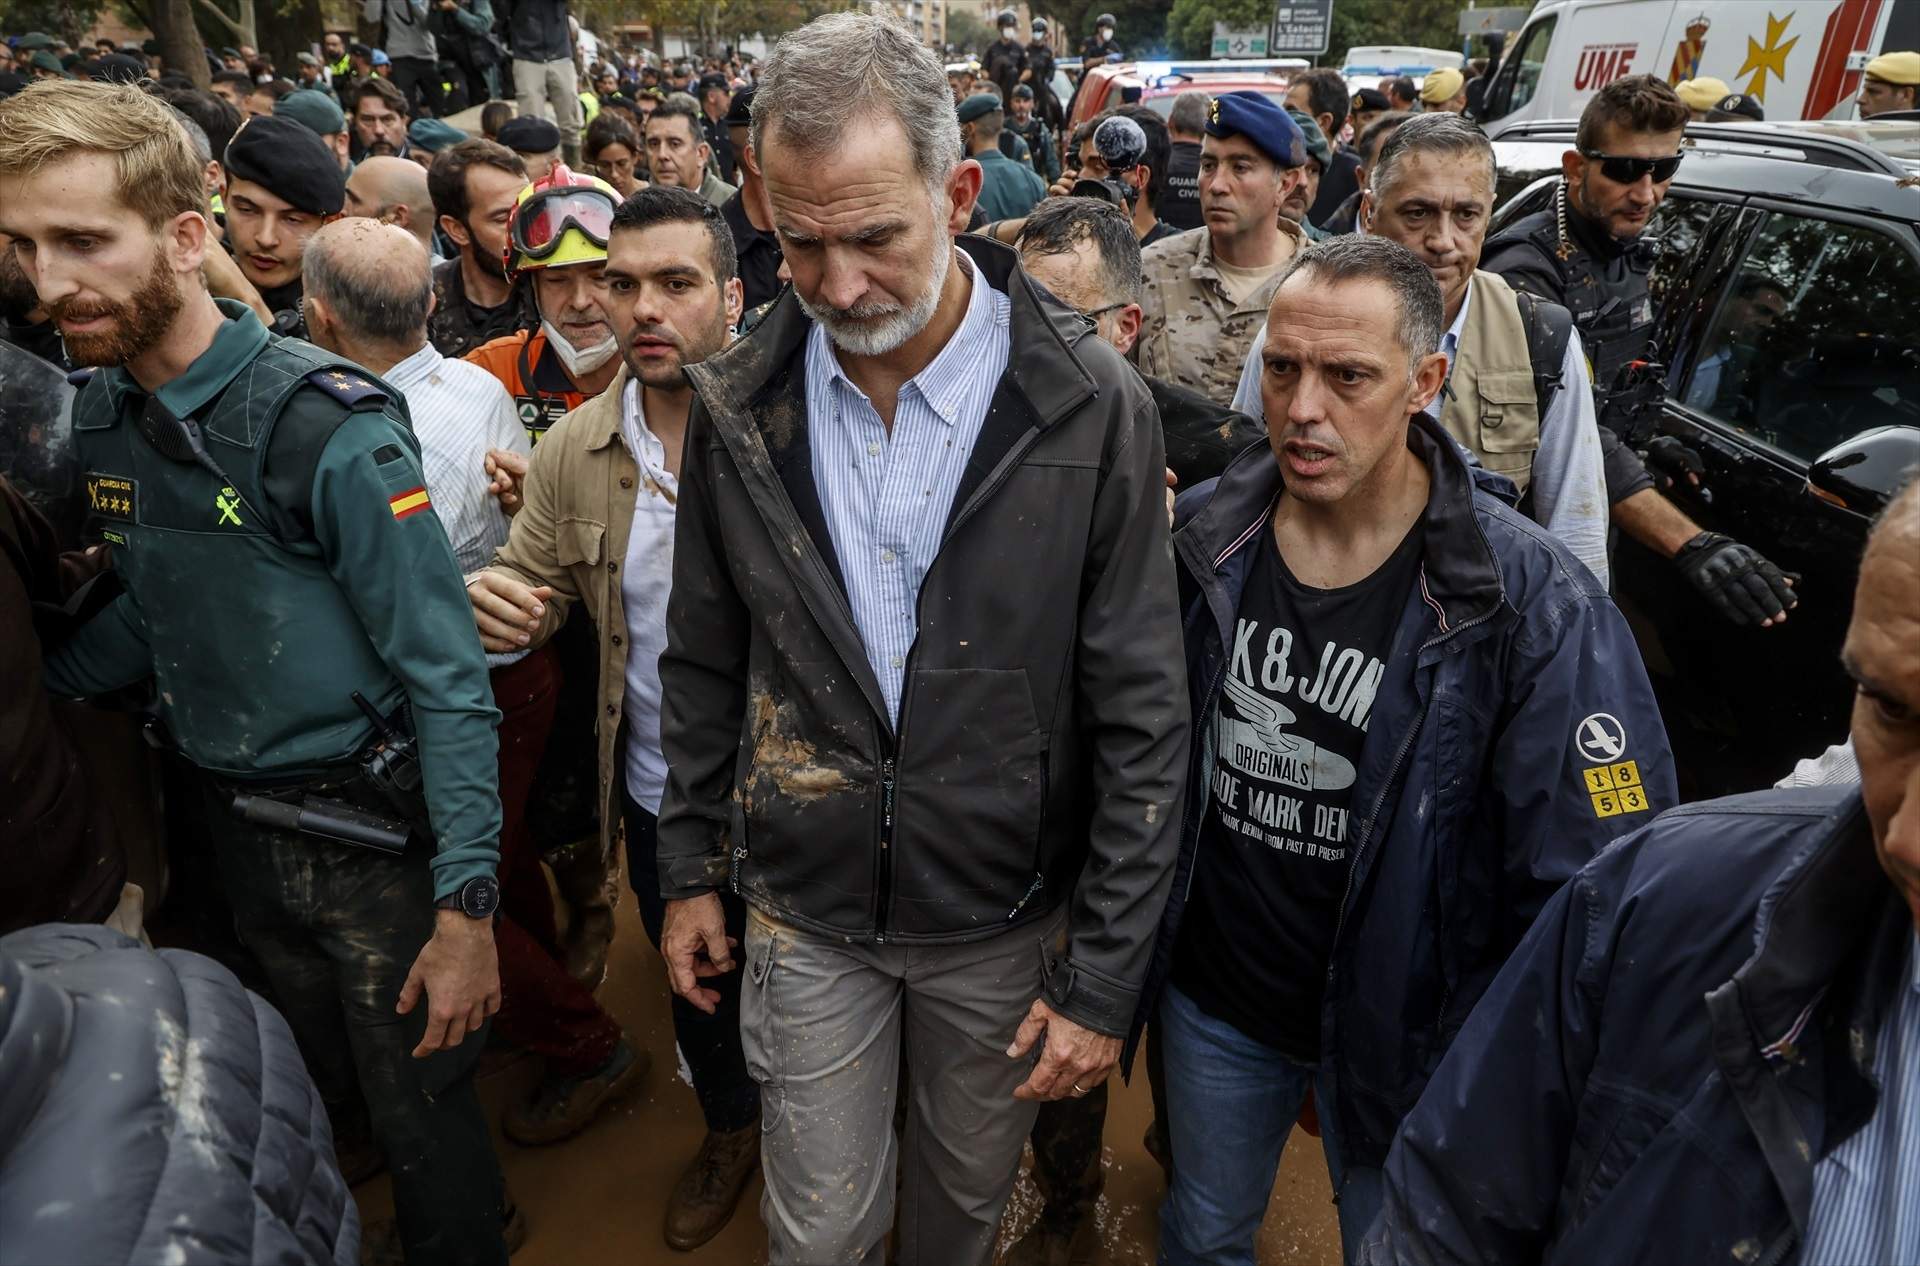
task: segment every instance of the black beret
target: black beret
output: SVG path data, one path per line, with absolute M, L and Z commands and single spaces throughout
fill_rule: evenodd
M 273 115 L 252 118 L 235 134 L 224 155 L 223 164 L 230 177 L 254 182 L 300 211 L 327 216 L 338 214 L 344 205 L 345 181 L 336 157 L 315 132 L 293 118 Z
M 561 140 L 559 129 L 554 123 L 539 116 L 516 116 L 500 126 L 496 138 L 499 143 L 519 153 L 528 154 L 542 154 L 560 148 Z
M 1363 112 L 1381 112 L 1391 109 L 1391 102 L 1385 93 L 1375 88 L 1361 88 L 1354 93 L 1350 104 L 1352 110 Z
M 144 61 L 124 54 L 115 53 L 102 56 L 96 64 L 92 74 L 94 78 L 116 83 L 135 83 L 147 75 L 147 67 Z
M 751 126 L 751 106 L 756 90 L 756 85 L 748 85 L 736 91 L 733 95 L 724 121 L 727 126 Z

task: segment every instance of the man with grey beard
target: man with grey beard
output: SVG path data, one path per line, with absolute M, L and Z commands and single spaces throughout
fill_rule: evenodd
M 749 338 L 686 371 L 695 391 L 681 468 L 667 645 L 659 661 L 666 788 L 658 826 L 663 954 L 675 993 L 705 1011 L 720 1002 L 712 979 L 742 967 L 740 1039 L 762 1099 L 765 1222 L 772 1262 L 881 1262 L 889 1227 L 901 1264 L 986 1262 L 1038 1102 L 1088 1094 L 1116 1069 L 1168 891 L 1186 752 L 1186 699 L 1163 495 L 1163 446 L 1153 398 L 1085 320 L 1045 299 L 1006 247 L 962 237 L 982 182 L 978 164 L 964 159 L 941 63 L 893 20 L 839 12 L 788 35 L 772 52 L 753 103 L 751 137 L 792 284 Z M 728 937 L 720 891 L 739 893 L 749 908 L 744 938 Z M 892 1127 L 904 1060 L 909 1100 L 899 1156 Z

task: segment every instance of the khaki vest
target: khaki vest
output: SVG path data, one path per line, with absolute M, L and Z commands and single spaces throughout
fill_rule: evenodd
M 1472 452 L 1486 468 L 1512 478 L 1523 495 L 1528 487 L 1534 455 L 1539 448 L 1541 423 L 1525 326 L 1515 293 L 1500 276 L 1476 270 L 1467 320 L 1461 333 L 1449 382 L 1452 397 L 1445 402 L 1440 419 L 1444 430 Z

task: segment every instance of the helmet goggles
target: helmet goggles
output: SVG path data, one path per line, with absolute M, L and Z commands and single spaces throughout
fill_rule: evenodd
M 607 244 L 616 201 L 604 191 L 593 186 L 565 185 L 537 191 L 520 204 L 510 225 L 510 249 L 529 261 L 539 262 L 549 259 L 559 248 L 568 230 L 575 230 L 603 251 Z

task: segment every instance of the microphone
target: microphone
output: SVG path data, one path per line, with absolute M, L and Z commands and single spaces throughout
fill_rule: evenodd
M 1145 155 L 1147 143 L 1144 131 L 1133 119 L 1115 115 L 1101 123 L 1095 131 L 1093 138 L 1096 149 L 1106 163 L 1111 173 L 1117 175 L 1137 167 Z

